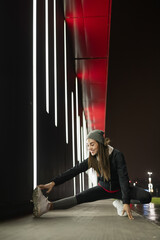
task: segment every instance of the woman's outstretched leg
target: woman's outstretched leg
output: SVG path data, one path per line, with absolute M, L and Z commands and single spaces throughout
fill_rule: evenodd
M 78 204 L 89 202 L 92 202 L 98 200 L 110 198 L 109 194 L 106 193 L 101 187 L 97 186 L 92 188 L 91 188 L 80 193 L 75 196 L 73 196 L 66 198 L 61 199 L 51 203 L 52 204 L 51 209 L 65 209 L 70 208 Z
M 49 202 L 47 198 L 44 196 L 39 187 L 36 188 L 33 193 L 33 200 L 34 208 L 33 213 L 35 217 L 39 217 L 50 210 L 59 209 L 63 209 L 70 208 L 78 204 L 84 203 L 87 202 L 91 202 L 103 199 L 108 199 L 113 197 L 113 195 L 103 190 L 101 187 L 97 186 L 96 186 L 80 193 L 75 196 L 73 196 L 66 198 L 61 199 L 53 202 Z
M 77 206 L 77 200 L 76 196 L 72 196 L 70 197 L 65 198 L 52 202 L 51 201 L 51 205 L 50 210 L 59 209 L 66 209 L 74 207 L 76 204 Z

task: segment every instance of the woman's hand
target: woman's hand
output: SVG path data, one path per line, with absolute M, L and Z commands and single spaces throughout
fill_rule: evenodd
M 128 204 L 124 204 L 123 208 L 123 212 L 122 213 L 123 215 L 125 211 L 126 212 L 128 216 L 129 219 L 132 220 L 134 219 L 132 215 L 131 208 L 130 210 L 130 205 Z
M 43 185 L 42 184 L 37 186 L 41 189 L 47 189 L 49 190 L 45 193 L 50 193 L 52 189 L 55 185 L 55 182 L 51 182 Z

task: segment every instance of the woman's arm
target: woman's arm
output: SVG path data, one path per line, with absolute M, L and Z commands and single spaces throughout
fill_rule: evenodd
M 79 174 L 80 173 L 87 171 L 89 167 L 88 166 L 88 159 L 85 160 L 81 163 L 78 164 L 74 167 L 66 171 L 60 175 L 54 178 L 53 181 L 54 182 L 56 186 L 61 184 L 73 178 Z
M 120 187 L 121 187 L 122 197 L 123 204 L 129 204 L 130 202 L 130 195 L 129 180 L 127 168 L 124 156 L 121 152 L 118 152 L 115 157 L 116 157 L 116 161 L 117 171 L 119 179 Z
M 56 177 L 52 180 L 52 182 L 45 184 L 38 185 L 38 187 L 42 189 L 46 189 L 48 194 L 50 191 L 51 193 L 51 191 L 53 187 L 61 184 L 71 179 L 79 174 L 79 173 L 84 172 L 89 169 L 88 164 L 88 159 L 85 160 L 81 163 L 78 164 L 74 167 L 66 171 L 60 175 Z
M 130 193 L 129 180 L 127 168 L 124 156 L 121 152 L 118 152 L 116 156 L 116 160 L 117 170 L 119 178 L 120 188 L 121 186 L 122 197 L 123 205 L 124 203 L 123 210 L 123 215 L 125 211 L 126 212 L 127 212 L 128 217 L 130 220 L 134 219 L 132 215 L 132 213 L 130 207 Z

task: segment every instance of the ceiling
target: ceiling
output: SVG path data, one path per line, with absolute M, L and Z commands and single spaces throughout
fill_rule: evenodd
M 83 106 L 88 127 L 89 131 L 92 129 L 98 129 L 105 130 L 106 101 L 107 93 L 108 68 L 109 46 L 110 30 L 111 12 L 111 8 L 112 0 L 64 0 L 64 8 L 65 16 L 69 33 L 73 44 L 75 61 L 75 70 L 79 81 L 82 85 L 82 98 Z

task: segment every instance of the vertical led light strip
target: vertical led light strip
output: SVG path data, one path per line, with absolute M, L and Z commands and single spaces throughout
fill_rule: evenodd
M 79 107 L 78 102 L 78 80 L 76 76 L 75 80 L 75 84 L 76 100 L 76 123 L 77 127 L 76 125 L 77 129 L 77 159 L 80 164 L 81 161 L 81 156 L 80 141 L 80 118 L 78 114 L 78 105 Z M 81 182 L 82 184 L 81 175 L 80 173 L 79 175 L 79 180 L 80 188 L 80 192 L 82 191 L 82 187 Z
M 49 113 L 49 51 L 48 36 L 48 0 L 45 0 L 45 58 L 46 58 L 45 60 L 46 66 L 45 65 L 46 69 L 45 67 L 46 73 L 46 112 Z
M 79 160 L 81 163 L 81 127 L 80 120 L 80 116 L 78 116 L 78 130 L 79 134 L 78 138 L 79 144 Z
M 84 110 L 82 114 L 83 116 L 83 155 L 85 160 L 87 157 L 87 153 L 86 148 L 87 150 L 86 143 L 87 132 L 86 121 L 84 112 Z M 89 179 L 88 180 L 89 182 Z
M 84 159 L 84 154 L 83 147 L 84 149 L 84 144 L 83 139 L 84 141 L 83 132 L 83 127 L 81 127 L 81 140 L 82 142 L 81 147 L 82 151 L 81 149 L 81 154 L 82 162 Z M 84 172 L 82 172 L 82 189 L 84 192 Z
M 87 132 L 86 121 L 84 111 L 83 112 L 83 131 L 84 145 L 83 152 L 84 150 L 84 157 L 86 160 L 87 156 L 87 148 L 86 144 Z
M 33 0 L 33 190 L 37 185 L 37 61 L 36 57 L 37 53 L 37 0 Z
M 78 116 L 78 130 L 79 134 L 78 138 L 79 142 L 79 163 L 81 163 L 81 133 L 80 120 L 80 116 Z M 80 192 L 82 192 L 82 174 L 79 174 L 80 188 Z
M 67 88 L 67 54 L 66 39 L 66 22 L 64 19 L 64 70 L 65 86 L 65 117 L 66 133 L 66 142 L 68 145 L 68 103 Z
M 78 80 L 76 76 L 75 81 L 75 86 L 76 90 L 75 88 L 76 96 L 76 123 L 77 127 L 76 125 L 77 129 L 77 157 L 78 161 L 80 161 L 80 157 L 79 159 L 80 153 L 80 148 L 79 150 L 80 146 L 79 137 L 80 133 L 79 130 L 78 115 Z
M 75 139 L 74 135 L 75 137 L 74 124 L 74 96 L 72 91 L 71 94 L 71 102 L 72 116 L 72 149 L 73 163 L 73 168 L 75 165 Z M 75 177 L 73 178 L 74 190 L 74 195 L 76 195 L 76 184 Z
M 56 0 L 54 0 L 54 5 L 53 3 L 54 11 L 53 9 L 54 17 L 54 96 L 55 112 L 55 125 L 57 128 L 57 120 L 58 122 L 57 117 L 57 41 L 56 26 Z

